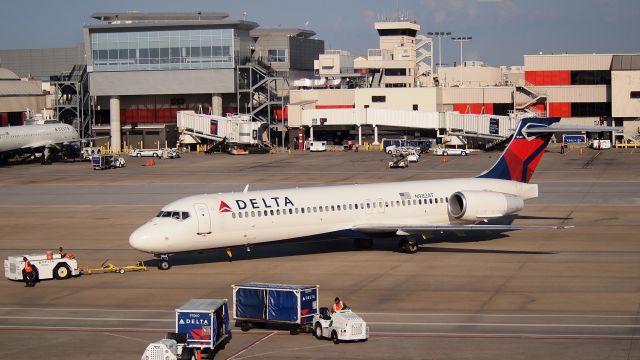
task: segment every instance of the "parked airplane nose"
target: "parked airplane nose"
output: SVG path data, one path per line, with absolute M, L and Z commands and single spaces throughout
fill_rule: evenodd
M 130 235 L 129 242 L 130 246 L 138 250 L 146 252 L 153 253 L 153 240 L 152 236 L 150 236 L 152 232 L 148 230 L 148 225 L 143 225 L 137 229 Z

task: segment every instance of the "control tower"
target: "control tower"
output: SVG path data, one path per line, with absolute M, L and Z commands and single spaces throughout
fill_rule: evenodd
M 418 24 L 403 17 L 394 20 L 376 22 L 374 26 L 379 36 L 379 49 L 368 49 L 367 58 L 356 58 L 353 65 L 357 72 L 369 75 L 370 79 L 367 84 L 371 87 L 412 87 L 427 86 L 431 84 L 433 71 L 432 64 L 432 39 L 418 34 L 422 26 Z

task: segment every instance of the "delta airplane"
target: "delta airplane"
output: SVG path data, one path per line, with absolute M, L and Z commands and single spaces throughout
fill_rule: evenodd
M 39 125 L 28 125 L 5 127 L 0 127 L 0 163 L 5 163 L 11 158 L 18 154 L 35 153 L 43 153 L 42 160 L 42 164 L 50 163 L 52 153 L 62 151 L 79 142 L 88 140 L 90 139 L 81 139 L 77 131 L 70 125 L 56 122 Z M 79 147 L 70 149 L 79 153 Z
M 538 197 L 538 186 L 529 182 L 554 132 L 573 130 L 567 127 L 551 128 L 560 118 L 528 118 L 520 121 L 510 143 L 496 163 L 488 170 L 473 178 L 468 178 L 314 187 L 276 190 L 248 191 L 248 185 L 242 193 L 203 194 L 182 198 L 167 205 L 152 219 L 134 231 L 130 236 L 129 242 L 132 247 L 160 258 L 158 266 L 162 271 L 170 268 L 169 256 L 176 253 L 219 248 L 226 248 L 229 255 L 232 247 L 303 238 L 310 239 L 324 235 L 347 235 L 354 238 L 357 248 L 371 248 L 373 237 L 400 238 L 399 249 L 407 253 L 416 253 L 421 239 L 431 232 L 488 230 L 499 231 L 557 229 L 566 227 L 550 226 L 491 225 L 486 222 L 523 210 L 524 201 Z

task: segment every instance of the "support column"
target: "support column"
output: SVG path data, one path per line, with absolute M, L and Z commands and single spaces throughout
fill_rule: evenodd
M 372 145 L 380 145 L 379 141 L 378 140 L 378 130 L 377 126 L 374 125 L 374 143 L 373 141 Z
M 313 126 L 311 126 L 309 127 L 310 131 L 310 136 L 309 140 L 312 141 L 314 140 L 314 133 Z
M 213 115 L 222 116 L 222 95 L 220 94 L 212 94 L 211 107 L 211 114 Z
M 358 145 L 361 146 L 362 146 L 362 136 L 361 125 L 358 125 Z
M 110 142 L 113 153 L 119 154 L 121 151 L 121 132 L 120 109 L 120 101 L 119 96 L 112 96 L 110 99 L 110 129 L 111 137 Z

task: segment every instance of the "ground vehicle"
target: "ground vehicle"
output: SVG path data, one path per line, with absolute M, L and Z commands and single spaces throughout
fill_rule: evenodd
M 465 156 L 472 152 L 473 151 L 472 149 L 456 148 L 443 148 L 439 147 L 435 149 L 434 149 L 433 153 L 434 155 L 447 156 Z
M 75 259 L 62 258 L 60 254 L 55 254 L 48 252 L 44 254 L 36 254 L 9 256 L 4 262 L 5 277 L 11 280 L 24 281 L 22 272 L 24 265 L 23 257 L 27 257 L 31 263 L 36 275 L 36 280 L 57 279 L 61 280 L 80 275 L 77 262 Z
M 611 149 L 612 145 L 611 144 L 611 140 L 593 139 L 594 140 L 590 140 L 588 146 L 594 149 L 602 150 L 605 149 Z
M 134 149 L 130 151 L 128 155 L 130 156 L 139 157 L 160 157 L 162 154 L 162 150 L 156 149 Z
M 218 351 L 223 350 L 232 338 L 226 299 L 191 299 L 176 310 L 176 332 L 167 334 L 167 339 L 163 339 L 149 345 L 142 356 L 142 360 L 153 359 L 212 359 Z
M 109 154 L 96 154 L 91 157 L 92 167 L 95 170 L 101 170 L 115 168 L 120 168 L 125 167 L 126 161 L 121 157 Z
M 321 152 L 326 151 L 326 141 L 309 141 L 309 150 L 312 152 Z
M 90 161 L 92 156 L 96 154 L 101 154 L 102 151 L 100 147 L 84 147 L 82 150 L 82 156 L 83 160 L 88 161 Z
M 330 338 L 336 344 L 345 341 L 364 341 L 368 340 L 369 330 L 366 323 L 361 317 L 354 313 L 348 308 L 331 314 L 328 308 L 324 307 L 320 309 L 320 313 L 314 316 L 313 322 L 314 326 L 314 336 L 318 339 Z
M 318 312 L 318 285 L 297 285 L 258 283 L 252 283 L 233 285 L 234 319 L 239 320 L 243 331 L 247 331 L 255 326 L 270 323 L 289 324 L 291 335 L 298 334 L 301 330 L 310 332 L 313 318 Z
M 166 153 L 163 154 L 164 157 L 170 159 L 176 159 L 181 157 L 180 152 L 177 148 L 168 148 L 170 149 L 166 149 Z
M 405 168 L 409 166 L 409 162 L 406 157 L 397 157 L 388 163 L 389 168 Z

